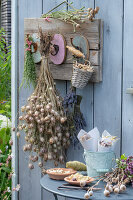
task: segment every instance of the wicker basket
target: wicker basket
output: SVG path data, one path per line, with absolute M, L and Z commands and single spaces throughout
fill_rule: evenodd
M 81 88 L 80 89 L 84 88 L 87 84 L 93 73 L 94 72 L 91 72 L 81 69 L 78 68 L 73 66 L 73 72 L 71 81 L 72 85 L 73 86 L 77 88 Z

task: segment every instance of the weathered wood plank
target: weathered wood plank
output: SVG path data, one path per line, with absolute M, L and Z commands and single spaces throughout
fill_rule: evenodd
M 60 66 L 51 64 L 50 67 L 52 74 L 54 78 L 54 79 L 59 80 L 57 79 L 62 80 L 71 80 L 72 72 L 72 64 L 69 64 L 63 65 L 63 68 L 61 64 Z M 101 76 L 100 73 L 99 66 L 93 66 L 94 68 L 94 74 L 91 79 L 92 82 L 99 82 L 99 77 Z M 60 70 L 60 73 L 57 72 Z
M 88 22 L 83 24 L 84 29 L 80 28 L 80 32 L 79 33 L 78 29 L 76 33 L 73 32 L 73 26 L 69 24 L 67 24 L 59 20 L 51 19 L 51 22 L 47 23 L 49 22 L 44 21 L 44 19 L 25 19 L 25 34 L 30 34 L 34 32 L 38 32 L 38 27 L 42 26 L 41 27 L 44 32 L 52 31 L 53 33 L 58 32 L 64 34 L 67 45 L 71 46 L 70 39 L 71 38 L 79 34 L 82 34 L 87 37 L 88 40 L 90 45 L 90 56 L 89 60 L 93 66 L 98 66 L 100 67 L 96 67 L 96 69 L 95 73 L 90 81 L 97 82 L 101 81 L 102 80 L 102 45 L 102 34 L 100 37 L 100 28 L 104 28 L 101 25 L 101 20 L 95 20 L 94 23 L 87 21 Z M 72 55 L 68 50 L 67 52 L 67 56 L 65 61 L 61 67 L 57 66 L 51 67 L 54 79 L 69 80 L 70 80 L 72 69 L 72 64 L 71 64 L 73 60 Z M 91 32 L 95 30 L 93 29 L 97 29 L 98 32 L 94 33 Z M 71 68 L 67 69 L 68 73 L 64 74 L 66 72 L 66 68 L 71 66 Z M 55 70 L 58 69 L 57 71 Z
M 30 200 L 30 199 L 35 200 L 41 200 L 41 191 L 40 182 L 41 174 L 40 170 L 37 165 L 33 171 L 31 172 L 28 168 L 28 154 L 26 158 L 26 156 L 22 149 L 24 144 L 25 144 L 24 138 L 24 134 L 22 134 L 19 143 L 19 181 L 21 185 L 21 189 L 19 193 L 19 199 Z M 42 0 L 37 0 L 39 1 L 34 0 L 32 1 L 22 0 L 24 1 L 19 0 L 19 83 L 21 83 L 23 74 L 24 60 L 24 18 L 27 17 L 38 17 L 41 15 L 42 9 Z M 26 103 L 26 100 L 33 90 L 32 88 L 29 89 L 23 88 L 20 90 L 19 99 L 19 105 L 20 107 Z
M 118 1 L 112 0 L 113 1 L 100 0 L 96 0 L 96 6 L 99 6 L 101 10 L 100 11 L 98 15 L 98 18 L 100 18 L 104 20 L 104 39 L 103 62 L 103 81 L 99 84 L 95 84 L 94 91 L 94 126 L 97 126 L 99 128 L 100 132 L 104 131 L 105 129 L 109 131 L 111 134 L 116 135 L 119 137 L 121 136 L 121 82 L 122 60 L 122 17 L 121 17 L 123 13 L 123 1 L 119 0 Z M 118 156 L 120 153 L 120 143 L 119 143 L 116 150 Z M 119 13 L 118 11 L 119 8 Z
M 133 87 L 133 75 L 132 77 L 133 71 L 132 63 L 133 53 L 132 49 L 133 45 L 133 14 L 132 10 L 133 6 L 133 2 L 132 0 L 128 0 L 124 2 L 124 30 L 123 37 L 124 35 L 123 42 L 123 89 L 122 94 L 123 92 L 122 109 L 122 153 L 125 153 L 128 157 L 128 155 L 132 155 L 133 151 L 133 95 L 129 94 L 126 94 L 126 89 L 132 87 Z
M 51 33 L 56 31 L 62 33 L 73 33 L 74 31 L 73 26 L 62 21 L 57 19 L 52 19 L 51 17 L 51 22 L 48 22 L 46 21 L 42 18 L 29 18 L 24 20 L 25 26 L 25 34 L 36 33 L 38 32 L 38 27 L 41 27 L 43 32 L 47 32 L 50 31 Z M 99 20 L 95 20 L 94 22 L 87 21 L 81 25 L 81 28 L 77 28 L 76 30 L 77 34 L 78 32 L 81 33 L 82 31 L 86 32 L 95 33 L 99 33 Z M 33 25 L 34 23 L 34 27 Z M 49 25 L 51 26 L 48 26 Z

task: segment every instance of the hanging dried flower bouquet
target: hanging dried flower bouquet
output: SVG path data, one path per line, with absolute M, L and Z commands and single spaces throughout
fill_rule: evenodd
M 34 166 L 33 163 L 40 159 L 38 164 L 44 174 L 45 170 L 43 167 L 43 161 L 54 160 L 55 166 L 59 163 L 64 163 L 65 159 L 65 149 L 69 147 L 70 142 L 69 139 L 70 135 L 68 129 L 67 119 L 64 112 L 62 105 L 62 100 L 56 90 L 54 81 L 49 68 L 49 64 L 48 57 L 50 49 L 50 45 L 52 38 L 52 36 L 48 34 L 43 34 L 41 28 L 39 32 L 40 36 L 40 50 L 42 55 L 42 59 L 40 73 L 37 85 L 32 95 L 28 98 L 27 105 L 23 106 L 21 110 L 23 114 L 19 118 L 20 122 L 18 128 L 20 130 L 24 130 L 26 135 L 25 136 L 26 143 L 22 150 L 26 151 L 30 151 L 29 160 L 30 158 L 29 168 L 33 170 Z M 16 134 L 19 136 L 19 132 Z

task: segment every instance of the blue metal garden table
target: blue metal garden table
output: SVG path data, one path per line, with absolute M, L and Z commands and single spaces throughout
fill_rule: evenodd
M 40 183 L 43 189 L 44 189 L 52 193 L 53 193 L 55 200 L 58 200 L 58 196 L 68 197 L 72 199 L 78 199 L 83 200 L 84 198 L 84 194 L 87 192 L 84 190 L 78 190 L 66 189 L 66 188 L 62 190 L 58 190 L 58 187 L 66 183 L 65 181 L 61 181 L 53 180 L 48 177 L 48 175 L 46 175 L 41 178 Z M 124 193 L 116 195 L 115 194 L 111 194 L 110 197 L 105 197 L 103 193 L 103 190 L 97 191 L 95 191 L 93 197 L 92 195 L 91 200 L 102 200 L 106 199 L 111 200 L 133 200 L 133 188 L 130 186 L 128 186 L 126 191 Z M 105 183 L 101 182 L 102 183 L 99 183 L 98 187 L 103 188 L 104 188 Z

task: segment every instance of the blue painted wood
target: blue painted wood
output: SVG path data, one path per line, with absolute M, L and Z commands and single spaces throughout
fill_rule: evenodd
M 40 181 L 41 184 L 44 189 L 50 191 L 52 193 L 62 196 L 70 197 L 70 199 L 80 199 L 84 200 L 84 194 L 87 192 L 84 190 L 70 190 L 66 189 L 62 190 L 58 190 L 58 187 L 66 183 L 65 181 L 61 181 L 53 180 L 48 177 L 48 175 L 45 175 Z M 126 192 L 123 192 L 121 195 L 111 194 L 110 197 L 107 197 L 111 200 L 116 200 L 114 199 L 123 200 L 132 200 L 133 198 L 133 194 L 131 184 L 129 187 L 128 185 Z M 90 198 L 93 200 L 103 200 L 108 198 L 103 195 L 104 187 L 105 183 L 101 181 L 98 186 L 100 188 L 102 188 L 103 189 L 99 191 L 95 191 L 93 196 Z M 92 183 L 88 185 L 92 186 L 94 184 Z
M 30 200 L 30 199 L 35 200 L 41 200 L 41 188 L 39 184 L 39 181 L 41 177 L 40 169 L 35 164 L 35 169 L 31 172 L 28 168 L 28 163 L 29 159 L 28 158 L 28 154 L 23 153 L 23 146 L 25 143 L 24 139 L 24 135 L 22 132 L 19 142 L 19 182 L 21 185 L 21 189 L 19 193 L 19 199 Z M 24 18 L 33 17 L 40 17 L 42 12 L 42 0 L 37 0 L 39 1 L 34 0 L 30 1 L 31 0 L 22 0 L 24 1 L 19 0 L 18 2 L 19 8 L 19 83 L 21 83 L 23 74 L 24 58 Z M 20 90 L 19 97 L 19 105 L 20 107 L 25 104 L 28 97 L 32 92 L 34 90 L 31 88 L 29 89 L 23 88 Z
M 105 1 L 107 0 L 95 0 L 96 6 L 100 7 L 99 13 L 97 17 L 103 19 L 104 23 L 104 42 L 103 47 L 104 45 L 103 52 L 103 81 L 99 84 L 95 84 L 94 89 L 94 126 L 97 126 L 101 133 L 106 129 L 108 131 L 113 135 L 118 135 L 116 136 L 121 137 L 121 84 L 122 78 L 121 80 L 122 70 L 122 23 L 123 5 L 123 1 L 119 0 Z M 120 143 L 118 143 L 116 150 L 118 156 L 120 153 Z
M 132 49 L 133 45 L 133 13 L 131 10 L 133 7 L 133 2 L 132 0 L 128 0 L 124 2 L 124 23 L 123 42 L 123 92 L 123 98 L 122 103 L 123 107 L 122 112 L 122 153 L 126 153 L 126 155 L 130 155 L 133 154 L 133 95 L 129 94 L 126 94 L 126 89 L 132 87 L 133 87 L 133 70 L 132 63 L 133 53 Z
M 132 140 L 133 118 L 133 97 L 126 93 L 126 88 L 132 86 L 133 88 L 132 71 L 133 73 L 132 64 L 132 51 L 133 41 L 132 37 L 133 33 L 133 24 L 132 20 L 133 16 L 132 11 L 133 4 L 132 0 L 116 0 L 109 1 L 105 0 L 73 0 L 75 7 L 79 8 L 83 6 L 90 7 L 94 7 L 94 5 L 101 7 L 97 18 L 102 18 L 104 22 L 104 39 L 103 62 L 103 82 L 94 85 L 89 83 L 83 90 L 77 90 L 77 94 L 83 95 L 83 99 L 81 105 L 81 110 L 85 117 L 87 124 L 86 130 L 88 131 L 95 126 L 97 126 L 101 132 L 106 129 L 111 133 L 115 135 L 121 136 L 121 127 L 122 129 L 122 152 L 130 155 L 133 151 Z M 19 199 L 30 200 L 30 199 L 37 200 L 54 200 L 54 197 L 48 193 L 44 192 L 41 193 L 39 182 L 41 175 L 38 166 L 31 173 L 27 167 L 28 160 L 22 150 L 22 147 L 24 143 L 24 135 L 21 136 L 19 143 L 19 181 L 21 185 L 21 189 L 19 195 Z M 24 1 L 19 0 L 19 78 L 21 83 L 22 78 L 24 61 L 24 36 L 23 31 L 24 27 L 23 22 L 24 17 L 40 17 L 42 12 L 46 12 L 58 4 L 62 2 L 62 0 L 55 0 L 51 1 L 45 0 L 22 0 Z M 73 149 L 71 145 L 68 151 L 68 160 L 76 160 L 83 161 L 82 152 L 83 154 L 83 149 Z M 32 91 L 32 89 L 21 89 L 19 97 L 19 105 L 21 106 L 26 103 L 26 100 Z M 55 83 L 63 97 L 71 84 L 69 83 L 59 81 Z M 123 36 L 123 26 L 122 22 L 123 10 L 123 1 L 124 1 L 124 39 Z M 120 153 L 120 144 L 119 143 L 116 150 L 118 156 Z M 121 100 L 121 90 L 123 93 L 123 97 Z M 122 58 L 123 60 L 123 69 L 122 66 Z M 65 198 L 60 197 L 61 200 Z M 12 106 L 15 108 L 15 104 Z

